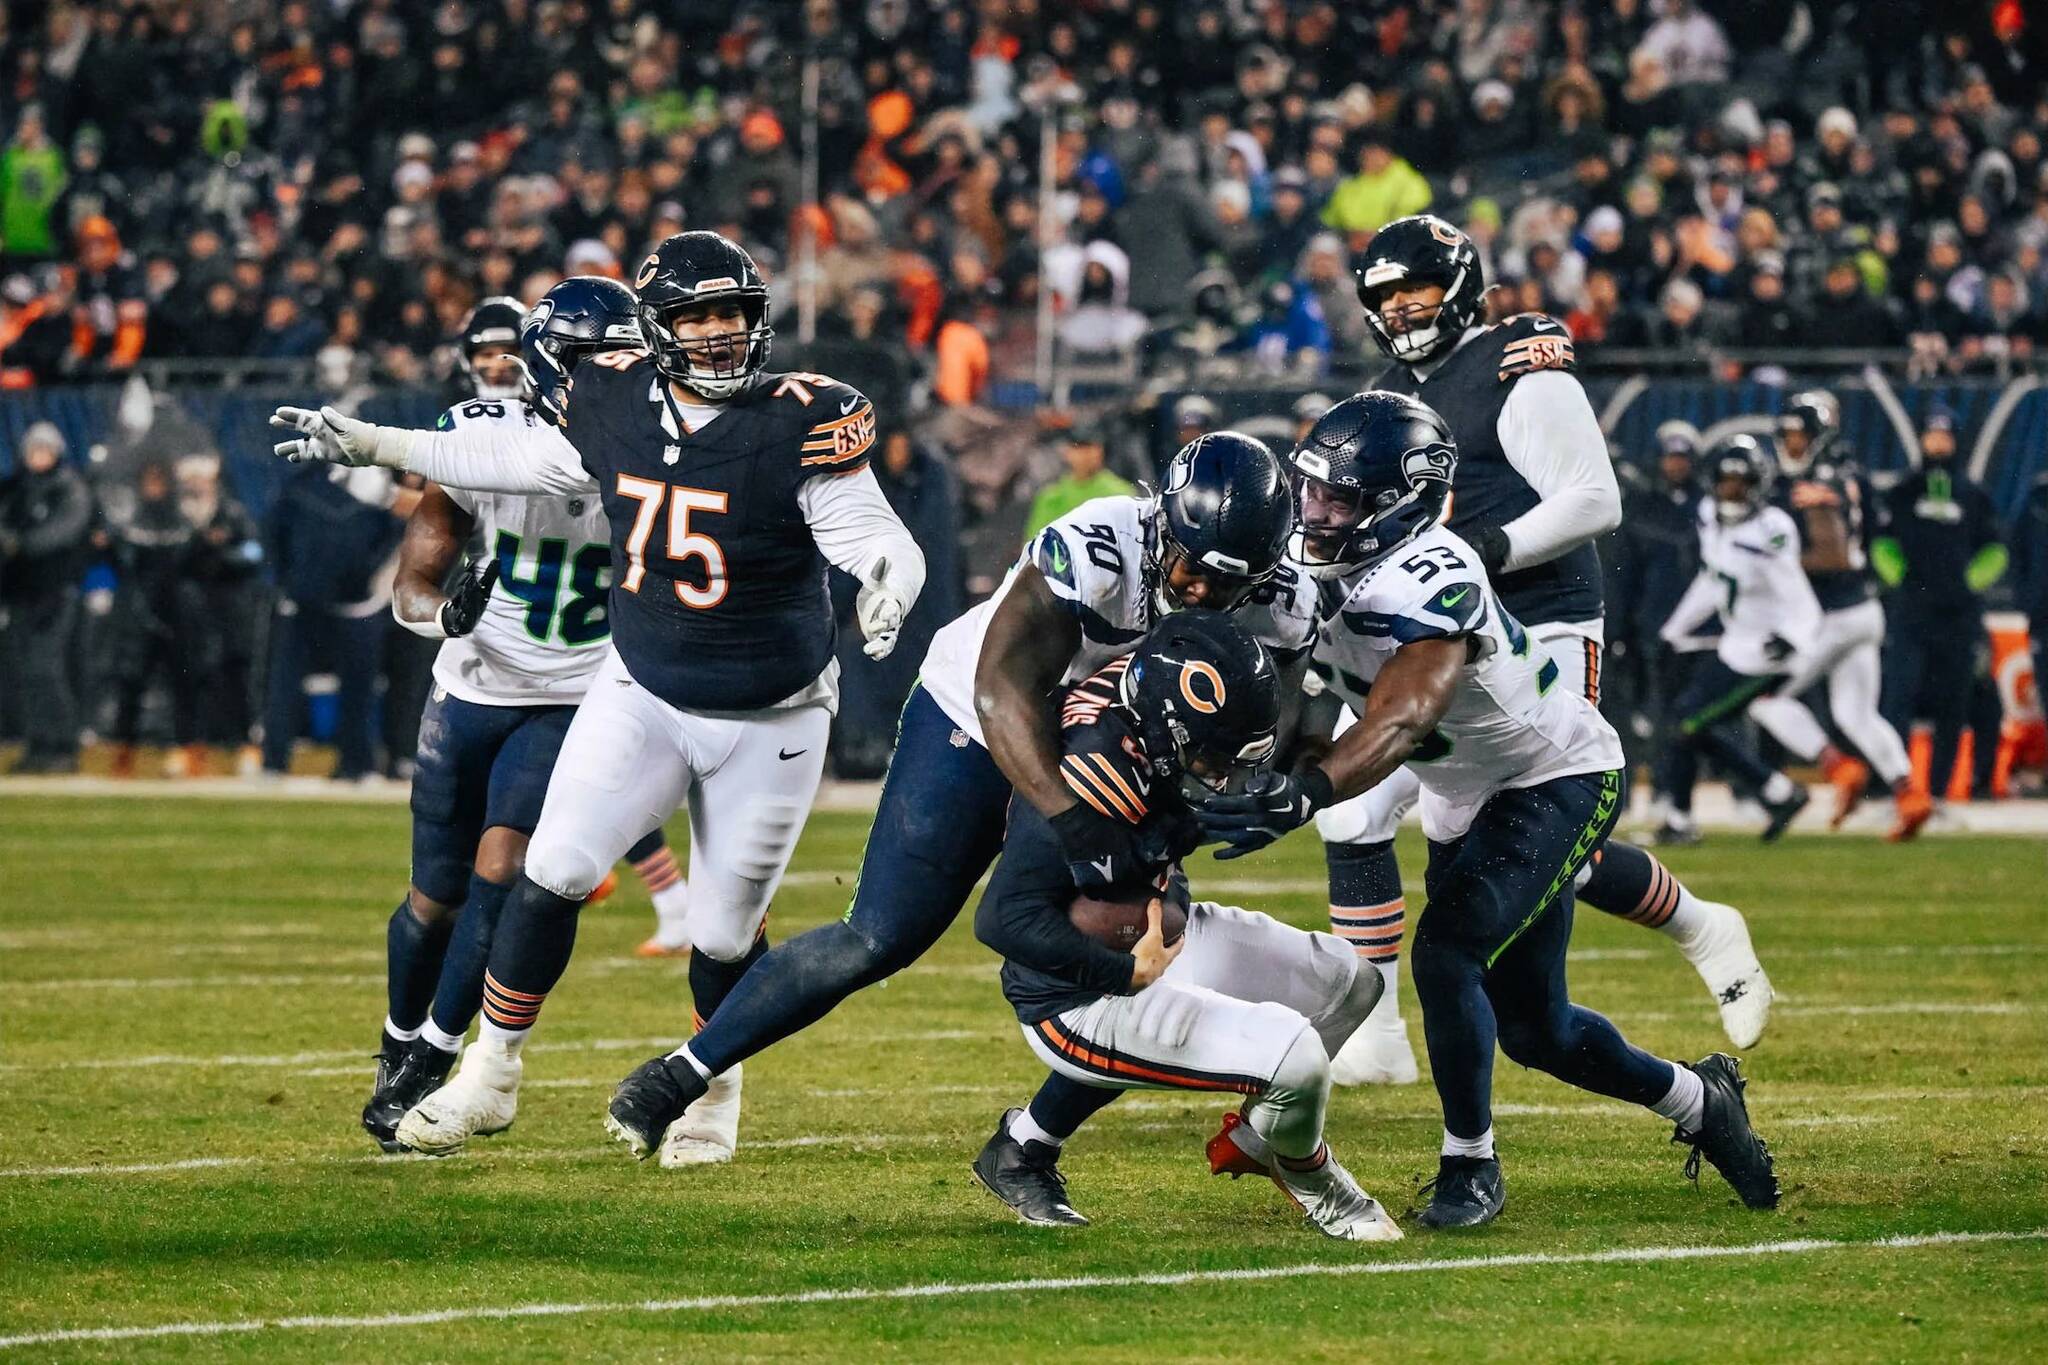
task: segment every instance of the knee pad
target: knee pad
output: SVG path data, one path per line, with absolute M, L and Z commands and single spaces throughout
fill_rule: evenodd
M 693 901 L 686 917 L 685 925 L 694 952 L 701 952 L 714 960 L 732 962 L 744 958 L 761 935 L 766 909 L 751 914 L 735 913 L 735 907 L 701 903 Z
M 599 885 L 609 868 L 600 865 L 592 854 L 558 838 L 536 839 L 527 848 L 524 876 L 557 896 L 580 901 Z
M 750 802 L 746 812 L 746 834 L 734 851 L 731 873 L 747 881 L 760 883 L 774 880 L 785 867 L 808 813 L 809 805 L 777 797 L 760 797 Z
M 1354 964 L 1353 976 L 1345 991 L 1315 1016 L 1311 1022 L 1326 1051 L 1332 1053 L 1340 1049 L 1376 1007 L 1386 988 L 1385 978 L 1378 969 L 1357 956 L 1343 941 L 1332 939 Z
M 1314 1028 L 1304 1026 L 1284 1053 L 1268 1086 L 1246 1110 L 1246 1119 L 1277 1155 L 1296 1158 L 1311 1156 L 1319 1147 L 1331 1083 L 1328 1055 Z

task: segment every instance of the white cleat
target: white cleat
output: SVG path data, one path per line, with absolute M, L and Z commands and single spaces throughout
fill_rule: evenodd
M 1680 949 L 1716 998 L 1726 1036 L 1736 1048 L 1745 1050 L 1755 1046 L 1765 1032 L 1773 999 L 1773 988 L 1755 952 L 1742 912 L 1723 904 L 1702 901 L 1706 922 L 1690 942 L 1680 942 Z
M 1360 1188 L 1354 1179 L 1330 1153 L 1322 1167 L 1312 1172 L 1291 1171 L 1276 1163 L 1269 1174 L 1276 1184 L 1300 1208 L 1309 1222 L 1326 1235 L 1339 1240 L 1388 1243 L 1403 1240 L 1403 1232 L 1382 1205 Z
M 681 1117 L 669 1126 L 659 1149 L 659 1164 L 665 1168 L 678 1168 L 731 1162 L 736 1151 L 743 1072 L 742 1064 L 736 1064 L 710 1081 L 707 1092 L 686 1109 Z
M 1419 1071 L 1403 1018 L 1396 1012 L 1389 1012 L 1391 1017 L 1383 1021 L 1375 1012 L 1345 1043 L 1330 1063 L 1332 1084 L 1345 1087 L 1368 1085 L 1404 1085 L 1417 1083 Z
M 523 1071 L 523 1060 L 479 1041 L 464 1053 L 459 1071 L 453 1078 L 406 1113 L 396 1126 L 396 1140 L 407 1149 L 427 1155 L 449 1155 L 461 1150 L 472 1136 L 492 1136 L 509 1128 L 516 1118 L 519 1087 Z

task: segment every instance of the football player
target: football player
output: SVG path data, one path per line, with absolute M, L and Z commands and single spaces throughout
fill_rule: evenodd
M 417 1150 L 451 1152 L 502 1111 L 519 1084 L 522 1047 L 571 954 L 580 904 L 625 850 L 685 804 L 691 829 L 688 925 L 692 995 L 703 1017 L 764 951 L 763 920 L 814 798 L 837 694 L 833 614 L 825 581 L 828 560 L 861 580 L 856 612 L 871 657 L 886 655 L 923 583 L 924 559 L 867 468 L 876 417 L 864 395 L 819 374 L 769 373 L 768 288 L 746 251 L 711 231 L 667 237 L 636 272 L 643 349 L 599 354 L 578 369 L 563 429 L 530 411 L 431 433 L 378 427 L 326 410 L 281 409 L 272 421 L 300 432 L 278 454 L 411 469 L 447 487 L 598 499 L 609 523 L 610 592 L 575 582 L 557 618 L 569 629 L 603 609 L 612 639 L 563 740 L 524 866 L 489 949 L 481 1036 L 458 1078 L 402 1119 L 399 1138 Z M 729 1159 L 736 1133 L 741 1077 L 735 1067 L 676 1139 L 675 1163 Z
M 1243 793 L 1202 796 L 1198 808 L 1205 835 L 1229 844 L 1218 857 L 1246 855 L 1410 765 L 1421 781 L 1421 820 L 1429 842 L 1428 903 L 1418 923 L 1411 963 L 1445 1127 L 1439 1171 L 1420 1221 L 1438 1229 L 1489 1223 L 1505 1205 L 1505 1187 L 1494 1146 L 1490 1094 L 1495 1041 L 1511 1059 L 1593 1092 L 1644 1106 L 1676 1124 L 1674 1138 L 1716 1166 L 1750 1207 L 1774 1207 L 1779 1193 L 1770 1155 L 1749 1124 L 1738 1062 L 1720 1053 L 1680 1065 L 1633 1048 L 1605 1017 L 1570 1002 L 1565 981 L 1576 876 L 1610 831 L 1623 806 L 1622 748 L 1612 728 L 1493 590 L 1479 549 L 1447 528 L 1458 454 L 1450 429 L 1426 404 L 1404 394 L 1357 394 L 1329 411 L 1290 456 L 1298 487 L 1299 558 L 1318 579 L 1320 607 L 1315 660 L 1359 719 L 1319 761 L 1254 778 Z
M 820 1018 L 854 991 L 884 979 L 916 960 L 945 931 L 999 851 L 1013 791 L 1048 820 L 1079 886 L 1120 882 L 1179 835 L 1157 820 L 1135 827 L 1078 798 L 1062 777 L 1055 693 L 1134 650 L 1156 619 L 1181 607 L 1237 612 L 1254 635 L 1273 648 L 1284 674 L 1298 681 L 1306 662 L 1312 606 L 1302 579 L 1283 561 L 1292 518 L 1285 473 L 1277 457 L 1259 442 L 1235 433 L 1210 433 L 1186 444 L 1169 463 L 1159 495 L 1095 498 L 1054 521 L 1032 539 L 996 594 L 943 628 L 932 642 L 899 724 L 898 738 L 847 916 L 779 945 L 745 979 L 693 1042 L 642 1065 L 621 1083 L 610 1107 L 610 1129 L 640 1157 L 657 1148 L 672 1121 L 723 1070 Z M 1056 1075 L 1033 1104 L 1059 1125 L 1078 1125 L 1104 1094 Z
M 1879 708 L 1885 614 L 1877 595 L 1869 558 L 1865 507 L 1870 495 L 1859 470 L 1841 448 L 1839 404 L 1823 389 L 1793 394 L 1778 418 L 1776 501 L 1798 522 L 1802 565 L 1822 610 L 1816 645 L 1806 651 L 1806 671 L 1773 695 L 1751 704 L 1749 714 L 1796 756 L 1820 763 L 1837 795 L 1831 826 L 1839 827 L 1862 800 L 1872 767 L 1895 799 L 1894 841 L 1913 838 L 1934 812 L 1932 797 L 1913 783 L 1906 745 Z M 1799 695 L 1824 677 L 1834 723 L 1863 757 L 1861 762 L 1834 747 Z
M 446 640 L 435 661 L 435 686 L 425 709 L 411 798 L 413 829 L 412 883 L 387 926 L 387 1013 L 374 1091 L 361 1116 L 365 1129 L 387 1150 L 398 1150 L 397 1121 L 444 1082 L 481 1001 L 484 956 L 539 814 L 547 779 L 573 710 L 602 659 L 609 632 L 601 597 L 609 573 L 603 512 L 595 499 L 474 494 L 429 484 L 409 520 L 394 588 L 393 611 L 401 626 L 423 637 Z M 577 276 L 551 289 L 530 320 L 516 300 L 494 297 L 479 304 L 464 325 L 458 363 L 475 396 L 442 414 L 441 427 L 516 419 L 531 393 L 522 374 L 521 337 L 546 337 L 567 368 L 594 353 L 638 344 L 636 304 L 631 292 L 609 279 Z M 658 827 L 627 855 L 647 879 L 658 910 L 680 897 L 673 857 Z M 485 551 L 442 590 L 457 559 L 474 538 Z
M 1694 667 L 1674 706 L 1680 719 L 1675 742 L 1666 746 L 1658 785 L 1672 801 L 1673 819 L 1688 822 L 1699 753 L 1711 754 L 1726 774 L 1751 789 L 1772 815 L 1762 838 L 1774 841 L 1808 800 L 1804 791 L 1762 759 L 1737 728 L 1739 715 L 1782 689 L 1796 676 L 1811 676 L 1810 652 L 1819 647 L 1822 610 L 1803 568 L 1802 543 L 1793 515 L 1771 502 L 1772 458 L 1755 436 L 1738 434 L 1721 439 L 1705 460 L 1711 492 L 1699 508 L 1700 571 L 1660 633 L 1667 643 L 1683 648 L 1707 619 L 1718 615 L 1721 629 L 1713 656 Z
M 1466 234 L 1438 216 L 1400 218 L 1375 234 L 1358 274 L 1358 292 L 1378 348 L 1394 362 L 1372 387 L 1421 397 L 1446 420 L 1461 449 L 1450 527 L 1471 544 L 1500 599 L 1558 665 L 1559 685 L 1597 704 L 1604 635 L 1601 573 L 1592 541 L 1618 524 L 1622 508 L 1605 436 L 1573 369 L 1572 341 L 1559 321 L 1531 313 L 1488 327 L 1482 320 L 1484 285 L 1478 253 Z M 1335 1063 L 1338 1084 L 1414 1082 L 1418 1073 L 1395 996 L 1406 909 L 1393 842 L 1400 818 L 1417 802 L 1420 771 L 1403 772 L 1317 817 L 1328 858 L 1332 927 L 1381 969 L 1389 986 L 1378 1010 Z M 1695 968 L 1717 1001 L 1724 1028 L 1737 1047 L 1753 1046 L 1766 1025 L 1772 993 L 1739 910 L 1698 898 L 1648 852 L 1612 839 L 1580 872 L 1580 898 L 1600 910 L 1664 933 Z
M 1014 800 L 1003 853 L 975 915 L 976 936 L 1005 957 L 1001 982 L 1031 1048 L 1055 1073 L 1113 1094 L 1130 1087 L 1244 1095 L 1209 1148 L 1215 1170 L 1267 1176 L 1328 1236 L 1355 1241 L 1398 1241 L 1400 1228 L 1337 1161 L 1322 1136 L 1330 1085 L 1328 1058 L 1365 1019 L 1382 988 L 1378 975 L 1334 935 L 1304 932 L 1255 912 L 1190 899 L 1177 861 L 1133 868 L 1126 881 L 1100 889 L 1100 900 L 1149 905 L 1147 927 L 1129 952 L 1107 946 L 1069 921 L 1078 890 L 1053 827 L 1030 802 Z M 1278 680 L 1267 651 L 1225 615 L 1182 610 L 1157 624 L 1137 649 L 1066 691 L 1061 709 L 1061 776 L 1077 799 L 1135 827 L 1159 810 L 1187 819 L 1182 789 L 1231 790 L 1271 762 L 1280 714 Z M 1012 1109 L 973 1166 L 976 1178 L 1029 1224 L 1084 1225 L 1067 1200 L 1054 1145 L 1011 1138 Z M 1163 899 L 1185 914 L 1184 929 L 1168 943 L 1162 923 Z

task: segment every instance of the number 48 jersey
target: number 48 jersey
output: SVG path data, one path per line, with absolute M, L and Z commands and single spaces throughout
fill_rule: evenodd
M 1314 666 L 1355 713 L 1364 714 L 1367 696 L 1380 671 L 1402 645 L 1433 638 L 1467 637 L 1474 641 L 1448 711 L 1408 761 L 1422 784 L 1421 813 L 1428 838 L 1440 841 L 1462 836 L 1485 800 L 1497 790 L 1532 787 L 1552 778 L 1621 768 L 1624 760 L 1618 736 L 1594 707 L 1572 689 L 1557 686 L 1558 667 L 1493 593 L 1474 549 L 1441 526 L 1423 534 L 1364 571 L 1320 583 Z
M 462 700 L 493 707 L 573 704 L 583 697 L 609 643 L 607 595 L 611 578 L 608 523 L 596 495 L 549 496 L 475 492 L 445 487 L 448 498 L 474 518 L 481 553 L 498 561 L 500 577 L 473 632 L 443 643 L 433 667 L 437 683 Z M 544 422 L 523 402 L 475 400 L 449 408 L 436 425 L 441 431 L 481 425 L 528 429 Z

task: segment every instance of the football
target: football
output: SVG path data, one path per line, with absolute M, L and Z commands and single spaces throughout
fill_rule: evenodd
M 1159 893 L 1147 891 L 1126 899 L 1106 900 L 1084 895 L 1077 896 L 1068 911 L 1070 921 L 1076 929 L 1108 947 L 1127 952 L 1146 931 L 1149 901 Z M 1165 943 L 1176 943 L 1185 931 L 1187 920 L 1186 908 L 1172 896 L 1163 897 L 1162 932 Z

